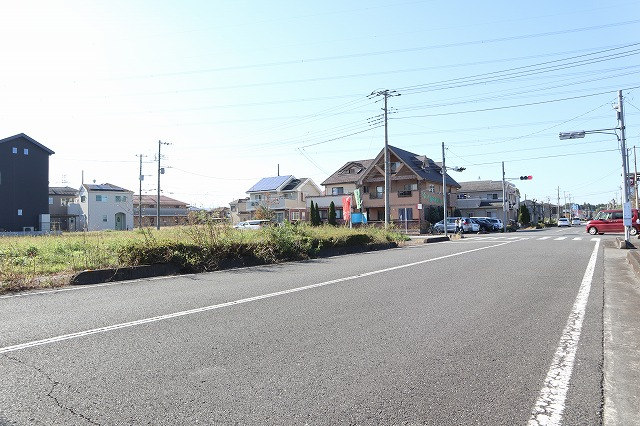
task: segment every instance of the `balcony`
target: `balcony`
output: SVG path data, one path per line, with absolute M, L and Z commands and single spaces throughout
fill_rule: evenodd
M 412 197 L 412 191 L 410 190 L 402 190 L 397 192 L 397 195 L 399 198 L 403 198 Z

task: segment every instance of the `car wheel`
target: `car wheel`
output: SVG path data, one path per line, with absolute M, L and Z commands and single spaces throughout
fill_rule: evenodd
M 599 232 L 598 231 L 596 227 L 592 227 L 588 229 L 589 234 L 594 235 L 595 235 Z
M 634 236 L 637 235 L 638 231 L 636 228 L 632 227 L 631 227 L 630 231 L 630 235 Z

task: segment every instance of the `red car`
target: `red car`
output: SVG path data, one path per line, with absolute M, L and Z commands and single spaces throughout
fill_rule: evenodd
M 620 233 L 624 232 L 623 217 L 623 210 L 602 210 L 596 214 L 596 216 L 586 224 L 586 231 L 592 235 L 611 232 Z M 638 209 L 632 209 L 632 226 L 630 232 L 631 235 L 636 235 L 640 229 L 640 224 L 638 220 Z

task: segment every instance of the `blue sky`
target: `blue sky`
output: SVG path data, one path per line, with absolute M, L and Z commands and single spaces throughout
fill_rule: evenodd
M 370 119 L 381 113 L 381 100 L 366 95 L 381 89 L 395 90 L 402 96 L 390 98 L 389 143 L 441 162 L 441 142 L 447 146 L 447 165 L 467 167 L 453 177 L 459 181 L 500 178 L 503 160 L 508 178 L 533 174 L 533 181 L 515 181 L 524 198 L 556 201 L 559 186 L 561 200 L 598 203 L 621 197 L 621 156 L 615 135 L 593 134 L 579 140 L 558 141 L 558 131 L 615 128 L 617 90 L 624 90 L 627 146 L 640 145 L 640 1 L 507 2 L 375 1 L 348 2 L 238 1 L 229 2 L 81 1 L 23 1 L 4 5 L 0 23 L 3 63 L 0 69 L 0 137 L 23 132 L 57 152 L 50 160 L 50 184 L 79 187 L 83 170 L 85 182 L 109 182 L 138 192 L 138 156 L 143 154 L 143 193 L 155 193 L 157 140 L 172 143 L 163 147 L 162 193 L 200 207 L 222 206 L 239 197 L 260 178 L 280 173 L 312 178 L 318 185 L 346 161 L 373 158 L 385 144 L 383 128 L 370 125 Z

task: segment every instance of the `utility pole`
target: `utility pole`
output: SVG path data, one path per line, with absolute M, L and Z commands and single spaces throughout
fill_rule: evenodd
M 158 173 L 157 180 L 158 178 L 157 191 L 157 200 L 156 223 L 156 229 L 159 230 L 160 228 L 160 205 L 161 183 L 160 178 L 164 171 L 161 167 L 161 145 L 170 145 L 170 143 L 160 141 L 159 139 L 158 144 L 158 159 L 157 157 L 158 165 Z
M 506 186 L 505 177 L 504 160 L 502 163 L 502 192 L 503 192 L 502 196 L 503 218 L 503 232 L 506 232 L 506 219 L 507 215 L 505 206 L 506 198 Z
M 139 158 L 140 162 L 139 163 L 139 216 L 139 228 L 142 228 L 142 181 L 144 177 L 142 173 L 142 160 L 144 155 L 140 153 Z
M 625 126 L 624 121 L 623 98 L 621 89 L 618 92 L 618 117 L 619 127 L 621 134 L 621 148 L 623 164 L 623 211 L 631 206 L 626 203 L 629 203 L 628 178 L 628 154 L 626 148 Z M 630 231 L 630 226 L 625 223 L 625 241 L 626 247 L 629 247 Z
M 399 96 L 401 95 L 394 90 L 385 89 L 380 91 L 375 91 L 370 94 L 369 97 L 378 96 L 383 96 L 384 100 L 384 135 L 385 139 L 384 144 L 384 179 L 385 185 L 384 198 L 385 220 L 385 228 L 388 228 L 390 220 L 390 205 L 389 196 L 391 188 L 390 165 L 390 157 L 388 147 L 388 98 L 391 96 Z
M 560 200 L 559 191 L 559 187 L 558 185 L 557 192 L 557 222 L 559 222 L 560 214 Z
M 634 180 L 635 200 L 635 208 L 638 209 L 638 188 L 637 169 L 636 148 L 635 144 L 633 148 L 634 150 Z
M 447 237 L 447 208 L 446 187 L 446 176 L 445 155 L 445 151 L 444 142 L 442 142 L 442 164 L 443 188 L 443 222 L 444 236 Z

